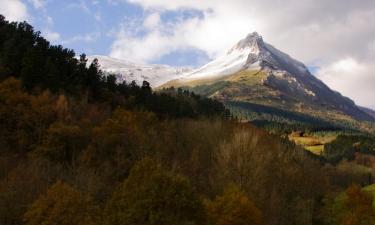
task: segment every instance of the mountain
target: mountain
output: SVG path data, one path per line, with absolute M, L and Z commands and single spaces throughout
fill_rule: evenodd
M 97 55 L 88 56 L 88 63 L 91 63 L 93 59 L 97 58 L 101 69 L 105 72 L 115 74 L 119 82 L 125 81 L 129 83 L 135 80 L 139 85 L 145 80 L 149 82 L 152 87 L 156 87 L 170 80 L 178 78 L 183 74 L 191 70 L 188 68 L 176 68 L 163 65 L 146 64 L 136 63 L 124 60 L 112 58 L 112 57 Z
M 349 120 L 353 119 L 362 121 L 365 120 L 373 121 L 374 118 L 357 106 L 353 101 L 337 92 L 332 90 L 320 80 L 311 74 L 306 66 L 302 63 L 263 41 L 263 38 L 257 33 L 252 33 L 232 47 L 225 55 L 195 70 L 184 74 L 178 78 L 170 81 L 162 85 L 161 88 L 170 87 L 181 87 L 192 90 L 203 95 L 221 100 L 230 106 L 236 105 L 237 109 L 247 111 L 248 105 L 266 106 L 289 111 L 301 113 L 325 119 L 342 120 Z
M 374 118 L 375 118 L 375 111 L 371 109 L 364 107 L 360 107 L 362 111 L 366 112 L 368 114 Z

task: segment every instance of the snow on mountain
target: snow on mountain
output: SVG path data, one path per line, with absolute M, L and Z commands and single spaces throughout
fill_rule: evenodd
M 243 69 L 247 66 L 248 69 L 260 69 L 260 65 L 254 61 L 253 65 L 248 63 L 248 59 L 249 55 L 258 55 L 261 50 L 258 45 L 257 38 L 262 38 L 256 33 L 254 33 L 249 35 L 246 39 L 241 41 L 224 55 L 199 68 L 184 76 L 183 79 L 195 79 L 213 77 L 229 75 L 237 72 Z
M 255 32 L 250 34 L 244 39 L 240 41 L 234 46 L 224 55 L 195 70 L 190 73 L 184 75 L 182 78 L 187 80 L 221 76 L 230 75 L 245 69 L 252 70 L 258 70 L 267 67 L 268 69 L 285 71 L 293 73 L 297 72 L 299 73 L 307 73 L 308 70 L 304 64 L 292 58 L 288 55 L 278 50 L 272 46 L 264 42 L 262 37 L 257 33 Z
M 105 72 L 115 74 L 119 82 L 125 81 L 129 83 L 136 80 L 136 83 L 141 84 L 145 80 L 149 82 L 152 87 L 156 87 L 170 80 L 180 78 L 182 74 L 190 71 L 190 68 L 176 68 L 164 65 L 148 64 L 143 64 L 131 62 L 126 60 L 116 59 L 111 57 L 99 55 L 88 56 L 88 63 L 91 63 L 96 57 L 100 65 L 100 69 Z
M 332 91 L 326 85 L 311 74 L 303 63 L 296 60 L 272 46 L 264 42 L 262 37 L 257 32 L 248 34 L 247 37 L 241 40 L 235 45 L 224 55 L 197 69 L 185 74 L 175 81 L 179 83 L 184 83 L 196 80 L 209 78 L 230 76 L 242 70 L 257 71 L 262 70 L 268 74 L 267 79 L 264 80 L 264 84 L 272 87 L 277 90 L 287 94 L 296 95 L 302 98 L 310 98 L 310 100 L 323 100 L 328 96 L 335 96 L 339 98 L 334 100 L 336 105 L 336 100 L 340 102 L 344 99 L 346 103 L 354 104 L 351 101 Z M 326 104 L 333 104 L 331 102 Z

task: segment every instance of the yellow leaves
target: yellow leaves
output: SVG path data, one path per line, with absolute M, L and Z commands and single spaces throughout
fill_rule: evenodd
M 70 186 L 58 180 L 47 192 L 47 193 L 36 200 L 25 214 L 24 218 L 27 225 L 74 225 L 93 224 L 93 218 L 95 215 L 89 199 Z
M 38 147 L 34 153 L 35 155 L 40 156 L 46 157 L 51 160 L 56 161 L 68 163 L 73 163 L 77 156 L 80 150 L 84 147 L 85 143 L 85 135 L 83 130 L 79 126 L 70 124 L 66 124 L 61 122 L 55 122 L 47 129 L 42 145 Z
M 23 92 L 22 87 L 21 81 L 16 79 L 16 78 L 11 77 L 6 80 L 0 83 L 0 102 L 3 103 L 7 104 L 15 102 L 20 102 L 24 101 L 27 97 L 27 94 Z
M 3 150 L 11 149 L 16 151 L 22 149 L 22 146 L 29 146 L 31 142 L 33 134 L 29 131 L 33 128 L 30 113 L 32 109 L 30 102 L 30 97 L 27 93 L 23 92 L 20 81 L 14 78 L 10 78 L 0 83 L 0 124 L 2 125 L 0 128 L 0 134 L 2 137 L 4 143 Z
M 55 111 L 57 112 L 58 118 L 62 120 L 67 119 L 67 118 L 69 114 L 68 101 L 64 95 L 59 95 L 58 99 L 55 106 Z
M 157 119 L 155 115 L 151 113 L 143 112 L 133 112 L 121 109 L 117 109 L 113 114 L 111 118 L 107 119 L 102 125 L 95 128 L 94 133 L 95 139 L 108 147 L 139 145 L 141 145 L 149 140 L 148 139 L 151 137 L 146 134 L 151 131 L 152 131 Z

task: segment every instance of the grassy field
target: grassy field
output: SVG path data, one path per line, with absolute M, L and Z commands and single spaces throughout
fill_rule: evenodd
M 337 138 L 336 134 L 329 134 L 322 136 L 310 135 L 296 136 L 295 134 L 291 134 L 288 139 L 294 142 L 298 145 L 303 147 L 307 150 L 317 155 L 321 155 L 323 153 L 324 149 L 324 145 L 333 141 Z

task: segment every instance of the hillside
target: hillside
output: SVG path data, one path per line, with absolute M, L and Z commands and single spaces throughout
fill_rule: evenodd
M 362 111 L 366 112 L 366 113 L 375 118 L 375 111 L 371 109 L 363 107 L 361 107 Z

